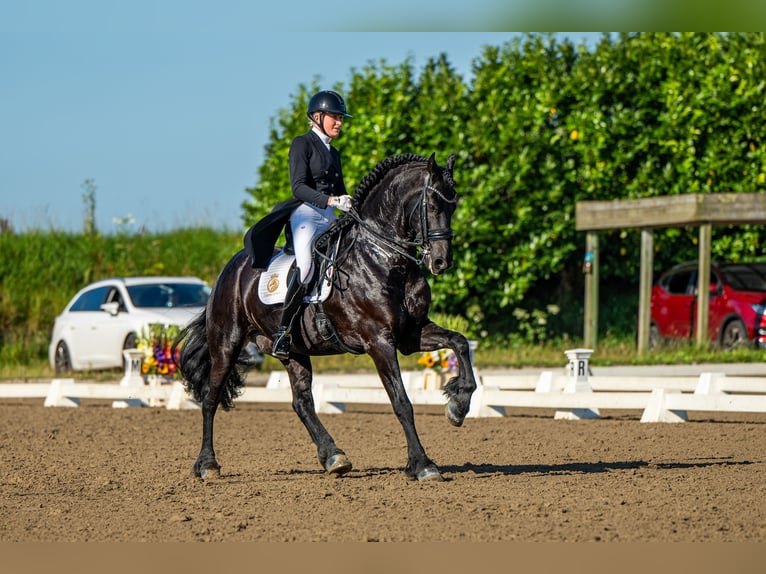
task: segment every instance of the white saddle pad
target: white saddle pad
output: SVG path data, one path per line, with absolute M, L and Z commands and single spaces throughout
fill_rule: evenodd
M 272 259 L 267 269 L 263 271 L 259 280 L 258 289 L 259 299 L 265 304 L 280 304 L 284 303 L 287 290 L 287 281 L 288 273 L 295 260 L 295 256 L 281 252 Z M 329 296 L 332 287 L 331 282 L 325 279 L 313 289 L 311 293 L 304 298 L 304 302 L 318 302 L 325 301 Z

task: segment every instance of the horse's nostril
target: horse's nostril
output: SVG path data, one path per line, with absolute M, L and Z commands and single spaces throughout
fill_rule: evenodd
M 449 268 L 449 263 L 446 259 L 442 258 L 436 258 L 434 261 L 434 269 L 439 271 L 443 271 Z

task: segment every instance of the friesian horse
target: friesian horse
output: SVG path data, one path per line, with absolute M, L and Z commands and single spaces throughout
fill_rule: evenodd
M 469 410 L 471 397 L 476 387 L 466 337 L 436 324 L 428 318 L 431 292 L 422 267 L 438 276 L 452 266 L 452 218 L 458 199 L 453 178 L 454 154 L 449 156 L 446 167 L 437 166 L 434 153 L 428 158 L 409 153 L 384 159 L 361 181 L 352 198 L 352 209 L 340 218 L 316 241 L 315 252 L 322 252 L 322 247 L 333 243 L 337 252 L 333 261 L 332 292 L 317 312 L 317 304 L 307 303 L 293 327 L 290 357 L 281 361 L 288 373 L 292 392 L 292 405 L 316 446 L 319 462 L 327 473 L 341 476 L 353 467 L 318 417 L 312 395 L 312 355 L 329 355 L 347 352 L 370 355 L 406 437 L 407 447 L 406 477 L 415 480 L 443 480 L 439 469 L 428 457 L 416 431 L 412 406 L 403 384 L 396 350 L 405 354 L 451 348 L 458 359 L 458 373 L 443 388 L 447 400 L 446 415 L 451 424 L 461 426 Z M 256 291 L 263 269 L 253 268 L 250 256 L 242 249 L 225 265 L 214 285 L 206 307 L 183 331 L 175 343 L 179 366 L 188 393 L 201 403 L 203 426 L 201 450 L 192 470 L 201 478 L 221 472 L 213 447 L 214 418 L 218 407 L 229 410 L 244 383 L 235 361 L 244 345 L 251 340 L 265 353 L 271 352 L 271 334 L 277 330 L 282 305 L 261 303 Z

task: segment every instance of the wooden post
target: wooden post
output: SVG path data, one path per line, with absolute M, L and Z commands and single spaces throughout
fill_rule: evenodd
M 710 223 L 700 224 L 699 233 L 698 258 L 697 312 L 696 331 L 696 339 L 697 345 L 701 347 L 709 344 L 708 334 L 709 316 L 710 284 L 711 247 L 712 233 L 712 227 Z
M 585 346 L 591 349 L 595 349 L 597 344 L 598 332 L 598 310 L 599 288 L 599 258 L 598 235 L 596 231 L 588 231 L 586 235 L 586 249 L 585 260 L 583 266 L 583 271 L 585 274 L 585 296 L 584 319 L 584 338 Z
M 639 355 L 648 351 L 649 347 L 650 317 L 651 293 L 653 281 L 653 232 L 651 228 L 642 228 L 641 233 L 640 272 L 639 297 L 638 322 L 638 330 L 637 351 Z

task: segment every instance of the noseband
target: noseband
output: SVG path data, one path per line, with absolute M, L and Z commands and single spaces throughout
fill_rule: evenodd
M 439 190 L 430 185 L 430 173 L 424 179 L 420 203 L 420 235 L 416 236 L 414 242 L 385 236 L 374 229 L 361 219 L 358 213 L 353 209 L 349 211 L 349 215 L 373 237 L 373 242 L 379 242 L 419 265 L 423 263 L 430 255 L 432 241 L 451 240 L 454 236 L 453 230 L 449 228 L 429 229 L 427 218 L 428 197 L 426 191 L 431 191 L 440 197 L 444 202 L 455 204 L 458 198 L 449 199 Z M 409 250 L 413 247 L 421 252 L 417 257 L 410 254 Z M 409 219 L 411 220 L 416 206 L 414 205 Z

